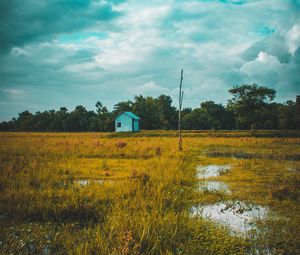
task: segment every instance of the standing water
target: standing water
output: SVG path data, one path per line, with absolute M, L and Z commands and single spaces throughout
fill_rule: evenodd
M 255 221 L 266 217 L 268 212 L 267 208 L 251 204 L 247 204 L 243 202 L 239 201 L 234 202 L 230 201 L 228 202 L 220 202 L 215 204 L 200 206 L 196 206 L 192 207 L 191 212 L 192 216 L 200 215 L 204 217 L 226 225 L 235 233 L 240 233 L 245 234 L 249 231 L 255 228 Z
M 198 189 L 205 192 L 207 191 L 210 192 L 222 192 L 226 194 L 230 194 L 230 191 L 228 186 L 225 182 L 217 181 L 201 181 L 199 184 Z
M 101 184 L 103 184 L 104 180 L 97 180 L 85 179 L 82 179 L 74 181 L 79 184 L 81 186 L 86 186 L 92 183 Z
M 231 166 L 229 165 L 219 165 L 211 164 L 213 165 L 201 166 L 201 165 L 197 167 L 197 177 L 199 178 L 203 178 L 203 179 L 211 177 L 216 177 L 223 174 L 231 169 Z

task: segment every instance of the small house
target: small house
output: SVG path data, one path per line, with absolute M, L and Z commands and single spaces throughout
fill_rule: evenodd
M 138 116 L 131 112 L 123 112 L 116 117 L 115 122 L 115 131 L 118 132 L 136 132 L 140 131 L 140 127 L 139 123 L 140 119 Z

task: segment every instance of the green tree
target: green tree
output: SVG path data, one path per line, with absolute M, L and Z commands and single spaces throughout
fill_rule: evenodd
M 209 118 L 209 114 L 208 116 L 207 112 L 200 108 L 196 108 L 190 112 L 183 115 L 182 120 L 182 128 L 186 130 L 206 130 L 210 129 Z
M 262 113 L 270 102 L 274 99 L 276 95 L 276 91 L 272 89 L 254 84 L 253 85 L 249 85 L 245 84 L 247 85 L 235 86 L 228 91 L 233 96 L 231 100 L 229 100 L 228 105 L 228 109 L 234 113 L 235 119 L 239 128 L 244 129 L 253 129 L 260 124 L 263 120 L 263 115 Z
M 17 128 L 18 130 L 27 131 L 33 131 L 34 129 L 34 123 L 35 123 L 34 119 L 34 115 L 28 111 L 24 111 L 24 112 L 19 113 L 19 115 L 16 121 Z
M 296 103 L 290 100 L 284 104 L 280 104 L 279 107 L 279 127 L 280 129 L 289 130 L 300 128 L 296 126 Z
M 262 110 L 261 117 L 261 121 L 257 124 L 257 128 L 261 129 L 265 129 L 269 130 L 274 129 L 272 130 L 277 129 L 279 128 L 278 124 L 280 123 L 278 121 L 279 117 L 279 111 L 281 104 L 280 104 L 273 102 L 274 103 L 267 104 Z
M 206 101 L 201 103 L 200 108 L 205 112 L 208 117 L 208 122 L 211 130 L 212 129 L 218 130 L 223 129 L 232 129 L 234 125 L 233 122 L 233 115 L 228 111 L 226 109 L 222 104 L 216 104 L 215 102 L 211 101 Z
M 221 129 L 231 129 L 234 125 L 233 117 L 231 113 L 227 111 L 225 107 L 221 104 L 217 104 L 212 101 L 206 101 L 201 103 L 200 107 L 193 110 L 189 109 L 185 109 L 182 120 L 183 120 L 183 129 L 202 130 L 208 130 L 212 129 L 216 130 Z
M 296 104 L 295 109 L 296 107 L 295 112 L 296 110 L 295 123 L 296 129 L 300 130 L 298 129 L 300 129 L 300 96 L 299 94 L 296 98 Z M 299 47 L 298 49 L 299 53 L 300 53 Z
M 156 102 L 158 106 L 160 121 L 160 129 L 173 129 L 177 128 L 177 113 L 176 108 L 172 106 L 172 100 L 170 96 L 164 95 L 160 95 L 156 100 Z
M 149 130 L 157 129 L 161 128 L 160 121 L 160 114 L 158 105 L 156 100 L 152 97 L 144 97 L 142 95 L 138 96 L 135 96 L 134 99 L 133 107 L 132 108 L 134 113 L 136 113 L 141 119 L 140 124 L 141 122 L 141 128 Z
M 57 117 L 61 123 L 62 130 L 60 131 L 67 131 L 67 125 L 68 109 L 65 107 L 60 107 L 60 110 L 56 112 L 57 116 Z
M 113 112 L 115 116 L 116 116 L 121 113 L 125 111 L 132 111 L 133 103 L 133 102 L 129 100 L 127 101 L 122 101 L 114 105 L 114 110 Z
M 68 131 L 87 131 L 87 123 L 88 121 L 87 116 L 87 112 L 86 108 L 81 105 L 77 106 L 76 106 L 74 110 L 69 114 L 67 121 L 67 127 Z
M 112 131 L 112 124 L 113 120 L 112 114 L 108 111 L 107 107 L 103 106 L 101 102 L 97 101 L 96 106 L 97 115 L 97 119 L 95 120 L 97 124 L 97 130 L 102 131 Z

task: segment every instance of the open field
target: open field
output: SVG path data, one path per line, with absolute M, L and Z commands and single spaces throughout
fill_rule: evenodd
M 184 152 L 178 152 L 176 132 L 156 132 L 152 131 L 129 135 L 108 133 L 0 133 L 0 229 L 0 254 L 189 254 L 300 254 L 300 134 L 296 132 L 184 132 Z

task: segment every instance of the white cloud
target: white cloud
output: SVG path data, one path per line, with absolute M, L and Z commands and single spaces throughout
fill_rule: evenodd
M 245 63 L 239 70 L 247 74 L 252 77 L 259 76 L 259 75 L 268 76 L 270 71 L 271 72 L 278 71 L 283 65 L 278 60 L 275 56 L 270 55 L 265 52 L 260 52 L 255 60 Z
M 133 93 L 136 95 L 156 96 L 158 96 L 162 94 L 165 94 L 170 95 L 171 91 L 168 88 L 157 85 L 155 82 L 151 81 L 139 86 L 135 86 L 131 88 L 132 93 Z
M 19 89 L 7 88 L 3 88 L 5 89 L 0 89 L 0 91 L 4 93 L 10 95 L 8 96 L 19 97 L 24 95 L 27 93 L 23 90 Z
M 146 27 L 158 25 L 161 20 L 170 12 L 172 6 L 164 4 L 149 6 L 141 5 L 137 4 L 139 5 L 134 6 L 127 4 L 128 5 L 124 5 L 123 11 L 127 12 L 127 16 L 119 21 L 122 24 L 129 25 L 129 24 L 135 27 Z
M 275 64 L 273 65 L 279 64 L 279 63 L 278 59 L 274 56 L 267 54 L 269 53 L 263 52 L 259 52 L 259 53 L 255 61 L 256 61 L 268 64 Z
M 133 6 L 125 3 L 122 7 L 122 11 L 126 12 L 126 16 L 121 18 L 118 23 L 121 32 L 116 32 L 110 33 L 109 39 L 105 40 L 97 40 L 99 41 L 94 43 L 99 50 L 95 57 L 95 65 L 96 65 L 102 68 L 114 71 L 119 69 L 126 70 L 131 69 L 133 65 L 142 65 L 145 60 L 154 48 L 162 46 L 164 42 L 160 36 L 160 32 L 157 25 L 169 12 L 171 6 L 165 5 L 145 7 L 144 5 L 139 5 Z
M 294 54 L 298 47 L 300 47 L 300 24 L 296 24 L 287 32 L 286 36 L 287 44 L 288 44 L 289 52 L 292 54 Z
M 260 52 L 255 60 L 245 63 L 239 70 L 247 83 L 257 83 L 260 85 L 271 87 L 277 90 L 279 96 L 287 100 L 286 94 L 293 99 L 300 91 L 299 85 L 300 79 L 299 73 L 295 72 L 299 67 L 293 59 L 290 63 L 281 63 L 276 57 L 269 54 L 265 52 Z
M 17 47 L 13 47 L 11 51 L 11 54 L 14 56 L 29 56 L 29 52 L 24 48 Z

